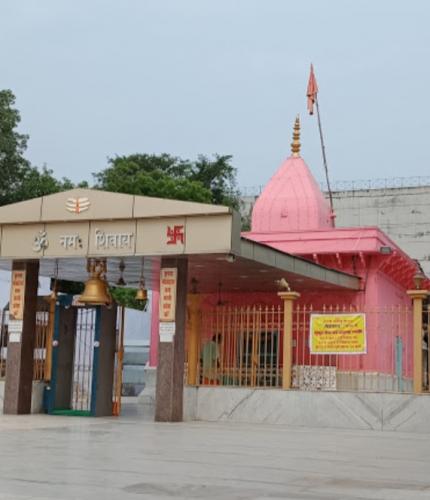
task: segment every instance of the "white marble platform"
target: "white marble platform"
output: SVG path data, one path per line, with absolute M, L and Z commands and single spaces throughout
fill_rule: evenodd
M 430 395 L 420 395 L 385 393 L 286 391 L 276 389 L 253 389 L 213 387 L 209 388 L 204 387 L 196 388 L 187 387 L 184 396 L 184 419 L 189 420 L 216 421 L 275 424 L 302 427 L 349 429 L 365 429 L 430 433 Z

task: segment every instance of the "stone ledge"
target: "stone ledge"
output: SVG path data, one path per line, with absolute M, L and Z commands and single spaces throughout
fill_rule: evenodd
M 373 430 L 430 433 L 430 395 L 421 395 L 386 393 L 354 392 L 332 392 L 284 391 L 277 389 L 263 389 L 187 387 L 184 399 L 184 418 L 188 420 L 217 421 L 275 424 L 302 427 L 333 428 Z

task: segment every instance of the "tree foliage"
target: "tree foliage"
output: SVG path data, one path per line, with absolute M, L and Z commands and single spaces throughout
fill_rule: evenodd
M 157 155 L 139 154 L 128 155 L 109 159 L 109 164 L 107 168 L 98 173 L 93 174 L 96 182 L 94 187 L 109 191 L 207 203 L 228 205 L 237 208 L 239 204 L 239 195 L 235 182 L 236 170 L 231 164 L 231 156 L 214 155 L 212 159 L 202 155 L 195 161 L 185 160 L 166 154 Z
M 110 292 L 113 298 L 117 304 L 126 307 L 133 309 L 142 310 L 146 310 L 147 304 L 147 300 L 143 301 L 136 300 L 136 289 L 125 287 L 110 287 Z
M 67 179 L 58 180 L 54 177 L 53 172 L 45 167 L 39 169 L 31 165 L 24 156 L 27 146 L 28 136 L 17 131 L 20 120 L 20 113 L 15 107 L 15 95 L 9 90 L 1 90 L 0 96 L 0 205 L 3 205 L 49 194 L 72 188 L 73 184 Z
M 1 173 L 0 180 L 0 204 L 10 203 L 10 198 L 19 188 L 22 180 L 30 165 L 23 155 L 26 149 L 27 145 L 28 136 L 18 133 L 16 129 L 20 121 L 20 113 L 13 107 L 15 103 L 15 97 L 10 90 L 4 90 L 0 92 L 0 169 Z

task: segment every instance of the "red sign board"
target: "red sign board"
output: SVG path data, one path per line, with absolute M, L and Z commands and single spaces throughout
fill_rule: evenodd
M 12 273 L 11 289 L 10 302 L 10 319 L 21 320 L 23 319 L 24 303 L 25 281 L 26 279 L 26 274 L 24 270 L 13 270 Z
M 162 268 L 160 271 L 160 289 L 159 312 L 159 320 L 166 322 L 175 321 L 176 302 L 177 268 Z

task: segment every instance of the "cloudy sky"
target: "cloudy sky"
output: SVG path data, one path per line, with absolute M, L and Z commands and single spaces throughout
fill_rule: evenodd
M 28 157 L 34 164 L 50 166 L 58 176 L 67 176 L 73 180 L 91 179 L 91 173 L 106 167 L 106 157 L 137 152 L 168 153 L 194 159 L 199 154 L 233 154 L 240 187 L 265 183 L 289 151 L 293 118 L 299 112 L 303 120 L 302 153 L 318 178 L 322 178 L 321 156 L 315 118 L 307 116 L 305 94 L 310 61 L 315 65 L 331 178 L 337 180 L 430 175 L 429 118 L 428 107 L 430 36 L 429 23 L 430 1 L 376 1 L 198 0 L 0 0 L 0 88 L 12 88 L 22 115 L 21 129 L 30 135 Z

